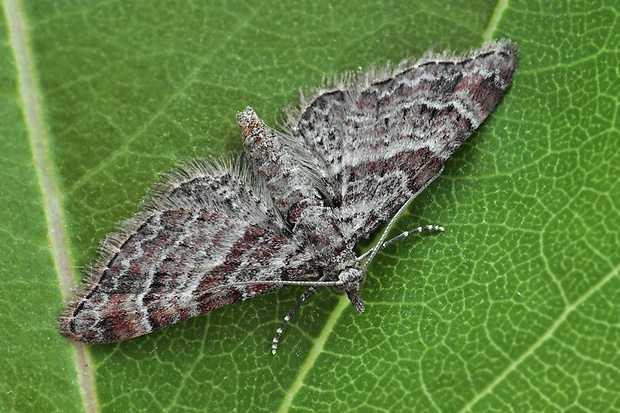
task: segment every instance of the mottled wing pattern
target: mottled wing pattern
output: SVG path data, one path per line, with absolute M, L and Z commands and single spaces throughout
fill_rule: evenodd
M 264 182 L 270 197 L 283 218 L 295 234 L 306 239 L 306 251 L 313 251 L 317 266 L 331 266 L 334 259 L 347 249 L 351 249 L 355 245 L 347 245 L 331 207 L 325 206 L 322 196 L 309 175 L 308 170 L 300 161 L 290 146 L 285 143 L 285 138 L 266 125 L 250 107 L 238 114 L 237 119 L 243 135 L 246 158 L 258 180 Z
M 93 343 L 114 342 L 142 335 L 207 311 L 278 289 L 280 285 L 238 285 L 242 281 L 292 279 L 307 275 L 313 268 L 312 259 L 295 237 L 288 233 L 272 214 L 270 206 L 257 194 L 246 175 L 237 168 L 197 163 L 171 176 L 146 205 L 147 210 L 126 224 L 124 231 L 109 237 L 103 246 L 102 258 L 94 269 L 88 286 L 69 307 L 59 322 L 61 331 L 72 339 Z
M 390 218 L 430 179 L 441 170 L 444 163 L 484 120 L 499 102 L 512 81 L 516 67 L 517 52 L 515 46 L 508 42 L 491 42 L 467 56 L 456 58 L 430 55 L 407 68 L 402 68 L 382 79 L 380 75 L 361 84 L 320 93 L 306 106 L 302 108 L 299 123 L 291 126 L 292 135 L 309 153 L 314 160 L 316 172 L 326 184 L 327 195 L 333 198 L 333 204 L 342 217 L 342 230 L 346 237 L 354 239 L 365 237 Z

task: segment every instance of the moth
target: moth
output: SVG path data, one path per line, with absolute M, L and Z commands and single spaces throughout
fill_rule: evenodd
M 517 45 L 505 40 L 488 43 L 462 56 L 429 53 L 413 63 L 403 63 L 394 69 L 373 70 L 356 77 L 334 82 L 302 100 L 299 110 L 289 110 L 284 130 L 278 132 L 265 124 L 250 107 L 236 116 L 243 138 L 245 155 L 237 160 L 197 160 L 168 175 L 152 190 L 141 211 L 102 243 L 101 256 L 86 282 L 57 323 L 63 336 L 88 343 L 110 343 L 137 337 L 211 310 L 267 293 L 289 284 L 305 284 L 310 286 L 276 332 L 271 348 L 274 355 L 282 330 L 297 308 L 321 286 L 332 286 L 336 291 L 346 293 L 356 311 L 365 311 L 360 289 L 365 277 L 365 268 L 379 250 L 394 241 L 414 233 L 443 228 L 431 225 L 406 232 L 386 242 L 387 229 L 375 247 L 360 257 L 353 252 L 358 241 L 393 219 L 442 172 L 444 163 L 496 107 L 511 84 L 517 65 Z

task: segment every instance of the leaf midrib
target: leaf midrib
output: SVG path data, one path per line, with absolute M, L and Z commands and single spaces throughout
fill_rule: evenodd
M 71 289 L 75 284 L 76 278 L 74 274 L 63 212 L 62 199 L 49 151 L 49 138 L 42 113 L 41 96 L 37 81 L 38 77 L 33 62 L 33 55 L 28 35 L 29 31 L 28 25 L 20 3 L 16 0 L 3 0 L 3 6 L 8 27 L 9 43 L 15 59 L 15 67 L 18 83 L 18 94 L 31 150 L 32 162 L 41 192 L 50 248 L 62 295 L 66 299 L 72 294 Z M 73 346 L 75 364 L 81 396 L 86 412 L 97 413 L 99 409 L 93 377 L 94 373 L 86 345 L 76 342 Z

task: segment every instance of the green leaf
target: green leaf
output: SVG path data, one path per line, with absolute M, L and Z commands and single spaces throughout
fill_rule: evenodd
M 619 10 L 615 1 L 537 2 L 533 1 L 351 2 L 154 2 L 30 1 L 4 0 L 0 48 L 0 161 L 2 166 L 0 200 L 0 407 L 17 411 L 406 411 L 600 411 L 620 409 L 620 141 Z M 284 108 L 298 103 L 297 90 L 320 86 L 322 78 L 423 54 L 430 47 L 463 51 L 502 36 L 520 44 L 520 65 L 512 88 L 488 120 L 447 163 L 444 174 L 409 207 L 393 232 L 435 222 L 447 231 L 406 239 L 381 252 L 369 268 L 363 291 L 367 312 L 358 315 L 344 297 L 324 288 L 291 321 L 275 358 L 269 351 L 272 334 L 304 288 L 290 288 L 206 314 L 143 337 L 112 345 L 89 346 L 71 343 L 59 335 L 54 325 L 69 291 L 96 258 L 98 245 L 120 220 L 130 218 L 158 176 L 183 160 L 242 151 L 235 113 L 251 105 L 270 125 L 280 121 Z

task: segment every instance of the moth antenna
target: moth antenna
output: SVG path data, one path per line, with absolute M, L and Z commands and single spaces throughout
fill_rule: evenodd
M 298 301 L 295 305 L 285 317 L 283 322 L 277 330 L 272 342 L 272 354 L 275 355 L 277 350 L 278 343 L 284 328 L 295 313 L 307 299 L 311 297 L 318 288 L 319 284 L 318 283 L 322 283 L 326 276 L 327 275 L 323 275 L 317 282 L 309 288 L 303 293 Z
M 295 280 L 252 280 L 250 281 L 235 282 L 235 285 L 263 285 L 267 284 L 272 285 L 297 285 L 322 286 L 329 286 L 342 285 L 344 281 L 331 281 Z
M 428 226 L 419 227 L 409 231 L 406 231 L 391 239 L 380 244 L 379 252 L 391 244 L 411 235 L 427 231 L 438 231 L 442 232 L 445 230 L 443 227 L 436 225 L 426 225 Z M 371 254 L 373 250 L 370 250 L 357 258 L 357 261 L 361 261 Z
M 370 252 L 370 256 L 363 266 L 364 271 L 370 263 L 374 258 L 377 252 L 384 248 L 384 241 L 389 231 L 393 225 L 395 221 L 406 208 L 410 202 L 411 202 L 431 184 L 443 171 L 444 167 L 442 166 L 440 170 L 433 176 L 416 192 L 404 203 L 391 220 L 390 220 L 379 241 L 375 247 L 362 256 L 363 257 L 367 256 Z M 359 262 L 362 258 L 361 257 L 357 259 Z M 389 243 L 395 242 L 390 240 Z M 405 238 L 403 236 L 398 239 Z

